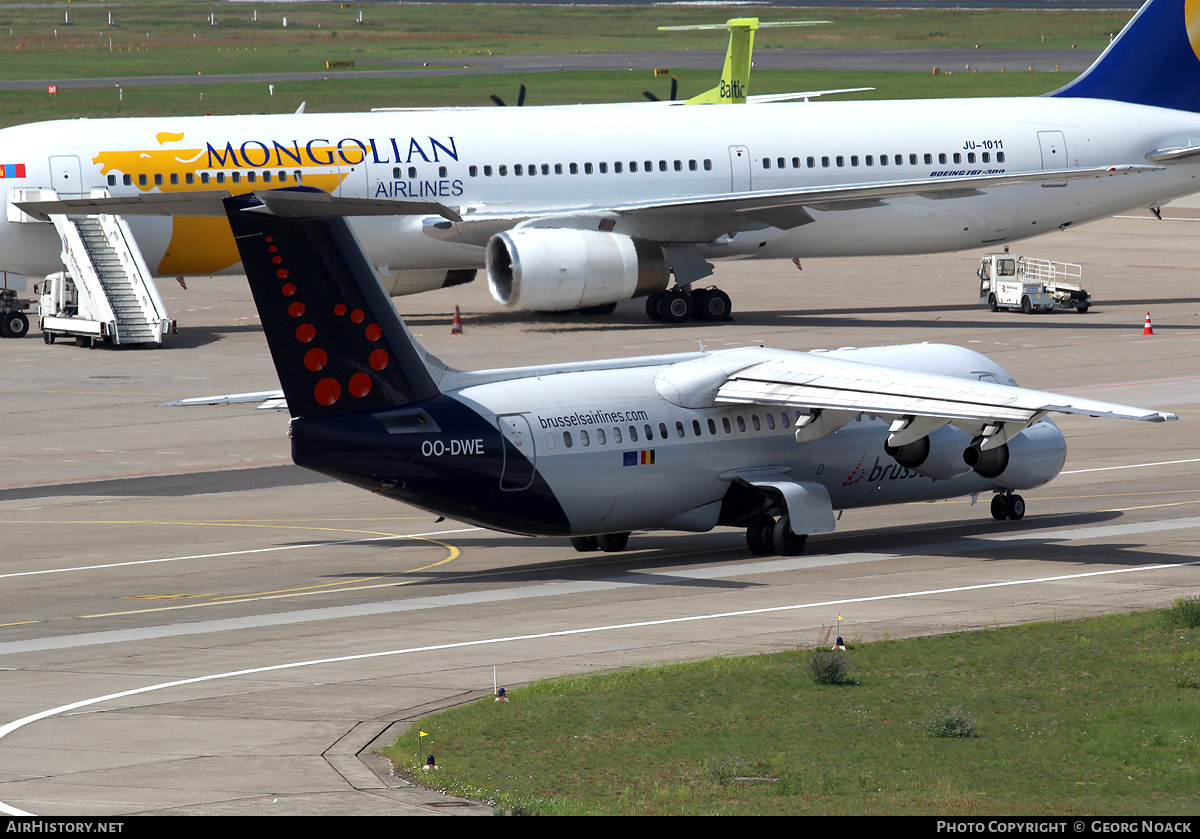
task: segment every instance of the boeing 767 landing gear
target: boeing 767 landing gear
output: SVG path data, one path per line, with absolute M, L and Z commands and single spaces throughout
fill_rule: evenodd
M 1026 509 L 1024 500 L 1022 496 L 1007 492 L 994 495 L 991 502 L 990 509 L 991 514 L 994 519 L 1000 521 L 1008 519 L 1016 521 L 1024 517 Z
M 646 302 L 647 315 L 652 321 L 666 323 L 680 323 L 688 320 L 711 321 L 729 320 L 731 310 L 731 300 L 726 293 L 715 287 L 693 290 L 676 287 L 672 289 L 648 296 Z

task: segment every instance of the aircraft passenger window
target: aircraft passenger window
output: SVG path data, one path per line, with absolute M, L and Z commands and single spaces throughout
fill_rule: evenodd
M 216 178 L 216 182 L 219 184 L 224 184 L 226 180 L 226 176 L 224 172 L 218 172 Z
M 663 172 L 667 172 L 667 160 L 659 160 L 659 171 Z
M 448 173 L 447 167 L 441 166 L 439 169 L 439 178 L 446 178 Z
M 676 172 L 681 172 L 683 168 L 681 160 L 673 160 L 673 167 Z
M 928 153 L 925 153 L 923 159 L 926 165 L 932 164 L 932 155 Z
M 485 165 L 483 168 L 484 177 L 488 177 L 492 176 L 492 167 L 489 165 Z
M 638 442 L 638 437 L 636 427 L 632 425 L 628 427 L 630 442 Z
M 154 174 L 154 181 L 155 185 L 163 185 L 163 178 L 161 174 Z
M 939 153 L 938 158 L 938 162 L 943 165 L 947 163 L 947 155 L 944 153 Z
M 692 423 L 694 436 L 701 436 L 702 432 L 701 426 L 698 420 L 693 419 Z
M 618 444 L 622 443 L 622 436 L 619 427 L 613 427 L 613 437 L 614 443 Z
M 651 441 L 654 439 L 652 427 L 647 423 L 644 427 L 645 440 Z
M 231 175 L 231 179 L 233 183 L 240 183 L 241 176 L 239 172 L 233 172 Z
M 761 427 L 759 419 L 757 415 L 752 415 L 751 420 L 752 426 L 755 431 L 760 431 Z
M 572 437 L 570 431 L 563 431 L 563 440 L 565 448 L 570 448 L 573 446 L 573 442 Z
M 579 169 L 577 163 L 573 162 L 569 164 L 569 172 L 573 175 L 578 174 Z
M 586 447 L 590 445 L 590 439 L 587 430 L 581 428 L 580 433 L 580 440 L 582 445 Z
M 470 177 L 477 177 L 478 173 L 478 167 L 474 165 L 470 165 L 468 172 Z
M 206 172 L 201 173 L 201 184 L 208 184 L 210 179 L 210 174 Z
M 550 175 L 550 168 L 549 164 L 541 164 L 541 175 Z
M 593 164 L 590 162 L 585 162 L 584 167 L 584 174 L 589 175 L 593 173 Z
M 537 176 L 537 168 L 536 164 L 530 164 L 527 168 L 528 176 Z
M 1005 152 L 998 152 L 996 156 L 996 160 L 999 164 L 1005 162 Z
M 815 168 L 815 158 L 811 156 L 806 158 L 806 164 L 808 168 Z
M 707 421 L 708 430 L 710 435 L 715 435 L 717 430 L 715 422 L 711 417 Z
M 666 424 L 662 422 L 659 422 L 660 439 L 666 440 L 668 437 L 668 433 Z
M 791 165 L 793 169 L 801 168 L 800 159 L 799 157 L 792 157 L 791 161 Z
M 677 437 L 682 438 L 686 437 L 686 432 L 683 423 L 680 421 L 676 421 L 676 425 Z
M 859 157 L 856 155 L 852 155 L 850 159 L 852 167 L 857 167 L 859 164 Z M 867 156 L 866 161 L 866 165 L 870 166 L 874 164 L 873 163 L 871 156 Z
M 298 183 L 302 183 L 303 179 L 303 172 L 300 170 L 296 170 L 294 173 L 294 180 Z
M 836 157 L 836 163 L 837 167 L 844 167 L 845 163 L 844 157 L 840 155 Z
M 638 170 L 638 165 L 637 161 L 629 161 L 629 171 L 632 173 L 636 173 Z
M 129 174 L 124 174 L 122 180 L 123 185 L 128 186 L 132 186 L 132 176 Z
M 393 168 L 393 178 L 398 179 L 401 177 L 401 170 L 399 166 Z
M 619 174 L 623 172 L 623 163 L 620 161 L 615 161 L 613 164 L 613 169 L 614 173 Z
M 885 154 L 880 156 L 880 166 L 884 166 L 888 165 L 888 156 Z
M 763 158 L 763 167 L 765 170 L 769 170 L 771 166 L 771 162 L 769 158 Z
M 830 165 L 830 158 L 827 156 L 822 156 L 821 160 L 821 164 L 823 168 L 828 168 Z
M 546 435 L 546 439 L 547 449 L 551 449 L 551 450 L 555 448 L 555 437 L 553 433 L 548 432 Z
M 644 162 L 643 171 L 649 173 L 653 172 L 653 162 L 648 160 Z
M 894 159 L 895 165 L 902 165 L 903 161 L 903 155 L 897 154 Z
M 147 176 L 144 174 L 139 174 L 138 179 L 139 186 L 143 186 L 147 185 Z
M 607 174 L 607 170 L 608 164 L 605 162 L 600 162 L 598 165 L 598 169 L 600 174 Z
M 712 168 L 712 163 L 711 159 L 705 159 L 703 164 L 705 171 L 711 171 L 713 167 Z
M 968 152 L 967 159 L 968 163 L 975 163 L 975 156 L 974 152 Z
M 956 152 L 953 156 L 953 160 L 956 165 L 962 162 L 962 158 L 961 154 Z
M 521 164 L 516 164 L 513 168 L 514 176 L 521 176 L 523 173 L 523 168 Z
M 415 166 L 410 166 L 408 169 L 408 178 L 417 178 L 417 170 Z
M 765 419 L 768 429 L 774 430 L 776 426 L 773 414 L 769 413 L 765 415 Z
M 605 432 L 601 427 L 595 430 L 596 436 L 596 440 L 598 445 L 604 445 L 606 442 Z
M 264 171 L 262 174 L 263 182 L 270 182 L 272 178 L 271 177 L 271 171 Z
M 116 186 L 116 176 L 113 174 L 109 174 L 107 177 L 107 182 L 109 186 Z
M 782 412 L 780 413 L 782 427 L 786 429 L 790 426 L 790 418 L 787 412 Z
M 508 171 L 506 165 L 499 165 L 497 171 L 499 176 L 503 177 L 507 175 Z
M 252 171 L 247 173 L 247 181 L 252 183 L 256 181 L 256 173 Z
M 554 165 L 554 173 L 557 175 L 563 175 L 563 167 L 561 163 L 559 163 Z
M 695 159 L 691 159 L 688 161 L 688 165 L 689 171 L 693 172 L 698 171 L 698 164 Z
M 726 417 L 722 417 L 722 424 L 724 432 L 727 434 L 731 433 L 732 429 L 730 421 L 727 415 Z
M 990 162 L 990 153 L 984 151 L 981 156 L 982 163 L 986 163 Z
M 178 185 L 179 181 L 177 172 L 170 175 L 170 183 L 173 185 Z
M 746 425 L 744 419 L 740 414 L 736 418 L 739 432 L 746 432 Z

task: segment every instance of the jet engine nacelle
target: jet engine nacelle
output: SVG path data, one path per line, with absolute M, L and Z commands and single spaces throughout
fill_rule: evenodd
M 885 452 L 899 464 L 921 475 L 937 480 L 947 480 L 967 473 L 972 470 L 964 461 L 964 447 L 970 444 L 970 438 L 966 433 L 955 427 L 947 425 L 916 441 L 897 447 L 885 445 Z
M 1008 489 L 1031 489 L 1045 484 L 1057 475 L 1065 462 L 1066 450 L 1065 439 L 1054 423 L 1044 420 L 1025 430 L 1002 446 L 987 450 L 980 449 L 981 438 L 976 438 L 962 453 L 963 460 L 980 475 Z
M 496 301 L 509 308 L 563 311 L 615 302 L 662 291 L 666 287 L 670 272 L 661 246 L 655 242 L 603 231 L 589 230 L 532 228 L 506 231 L 492 237 L 486 248 L 486 268 L 490 290 Z

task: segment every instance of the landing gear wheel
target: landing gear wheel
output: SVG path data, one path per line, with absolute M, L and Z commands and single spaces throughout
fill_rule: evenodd
M 783 516 L 775 524 L 773 536 L 774 545 L 779 554 L 785 556 L 797 556 L 802 554 L 806 544 L 807 534 L 796 534 L 792 532 L 789 516 Z
M 1008 497 L 1007 503 L 1009 515 L 1009 519 L 1016 521 L 1021 520 L 1024 516 L 1026 511 L 1025 500 L 1019 495 L 1014 494 Z
M 619 552 L 625 550 L 630 534 L 628 531 L 621 533 L 603 534 L 596 537 L 599 549 L 605 552 Z
M 693 316 L 694 320 L 711 321 L 721 321 L 730 319 L 731 303 L 729 296 L 719 289 L 714 287 L 706 289 L 701 289 L 692 292 L 693 307 Z
M 990 511 L 993 518 L 998 521 L 1002 521 L 1008 519 L 1008 506 L 1004 494 L 997 494 L 992 497 L 990 507 Z
M 646 313 L 650 320 L 654 322 L 662 322 L 663 318 L 660 305 L 663 301 L 663 294 L 657 293 L 648 296 L 646 302 Z
M 579 552 L 590 552 L 598 550 L 599 546 L 598 540 L 596 536 L 585 536 L 581 537 L 571 537 L 571 543 L 574 549 Z
M 988 304 L 992 312 L 999 312 L 999 306 L 995 294 L 991 292 L 988 299 Z
M 758 556 L 769 556 L 775 553 L 774 533 L 776 525 L 775 518 L 765 514 L 760 514 L 752 519 L 747 528 L 747 546 L 752 554 Z
M 693 303 L 691 293 L 683 289 L 676 288 L 664 293 L 659 308 L 663 323 L 680 323 L 691 319 L 693 310 Z

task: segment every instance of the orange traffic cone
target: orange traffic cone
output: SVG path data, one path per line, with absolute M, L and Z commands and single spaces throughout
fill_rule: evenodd
M 452 324 L 451 335 L 462 335 L 462 323 L 458 306 L 456 305 Z
M 1144 326 L 1143 335 L 1154 335 L 1149 312 L 1147 312 Z

